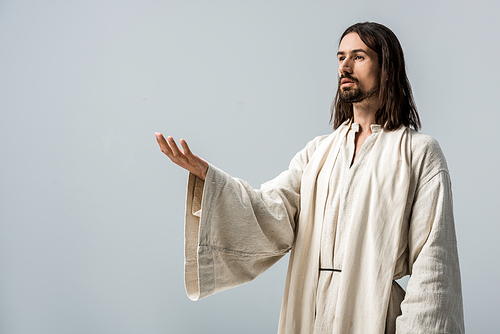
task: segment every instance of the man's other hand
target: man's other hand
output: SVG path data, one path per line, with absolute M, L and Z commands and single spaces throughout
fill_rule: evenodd
M 155 135 L 158 143 L 162 152 L 170 158 L 172 162 L 187 170 L 201 179 L 205 180 L 209 165 L 206 161 L 192 153 L 189 148 L 186 141 L 184 139 L 180 139 L 180 143 L 182 147 L 182 150 L 180 150 L 174 140 L 171 136 L 167 136 L 166 140 L 161 133 L 156 132 Z

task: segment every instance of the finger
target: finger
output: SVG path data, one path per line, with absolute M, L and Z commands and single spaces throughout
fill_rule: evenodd
M 174 137 L 168 136 L 167 138 L 167 142 L 173 155 L 176 157 L 177 157 L 183 154 L 182 153 L 179 149 L 173 138 Z
M 163 135 L 161 133 L 157 132 L 155 132 L 155 137 L 157 140 L 158 141 L 162 139 L 162 138 L 164 139 Z
M 155 136 L 158 143 L 161 144 L 166 144 L 166 141 L 164 137 L 161 133 L 155 132 Z
M 170 147 L 164 137 L 161 133 L 156 132 L 155 135 L 157 141 L 160 147 L 161 151 L 165 154 L 170 157 L 172 154 Z
M 180 139 L 180 143 L 183 149 L 184 154 L 187 156 L 193 156 L 193 155 L 187 143 L 184 139 Z

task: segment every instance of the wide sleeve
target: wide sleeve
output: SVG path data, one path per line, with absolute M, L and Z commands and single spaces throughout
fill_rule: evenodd
M 293 158 L 288 169 L 272 180 L 264 184 L 257 190 L 252 188 L 247 182 L 232 177 L 211 164 L 204 182 L 192 174 L 189 174 L 186 204 L 185 237 L 185 284 L 188 297 L 193 300 L 197 300 L 220 291 L 231 288 L 252 280 L 271 266 L 290 250 L 294 241 L 295 222 L 300 209 L 300 188 L 302 173 L 317 145 L 323 137 L 317 137 Z
M 452 204 L 451 184 L 449 174 L 446 169 L 440 169 L 420 186 L 416 193 L 410 222 L 409 237 L 409 262 L 411 274 L 408 284 L 405 298 L 401 305 L 402 315 L 396 319 L 396 333 L 428 334 L 435 333 L 451 333 L 455 334 L 464 333 L 464 322 L 460 272 Z

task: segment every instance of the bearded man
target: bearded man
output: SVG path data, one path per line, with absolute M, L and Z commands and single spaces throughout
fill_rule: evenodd
M 397 38 L 391 30 L 380 24 L 367 22 L 352 25 L 342 35 L 338 51 L 339 86 L 332 106 L 331 115 L 335 131 L 329 135 L 315 138 L 291 160 L 289 169 L 256 190 L 244 181 L 232 177 L 192 153 L 185 141 L 181 139 L 182 151 L 178 148 L 173 138 L 155 134 L 162 151 L 175 163 L 189 171 L 185 234 L 185 284 L 189 298 L 196 300 L 252 280 L 291 250 L 278 333 L 380 334 L 385 333 L 464 333 L 464 325 L 460 276 L 452 206 L 451 182 L 444 155 L 435 139 L 417 132 L 420 123 L 405 70 L 403 51 Z M 406 293 L 394 280 L 410 274 Z

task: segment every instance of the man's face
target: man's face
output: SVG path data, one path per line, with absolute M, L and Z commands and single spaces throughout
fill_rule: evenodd
M 368 47 L 361 39 L 358 34 L 353 32 L 346 35 L 341 41 L 337 55 L 339 64 L 339 96 L 340 100 L 350 103 L 358 103 L 370 98 L 375 97 L 379 90 L 379 80 L 380 68 L 378 64 L 378 56 L 376 52 Z

